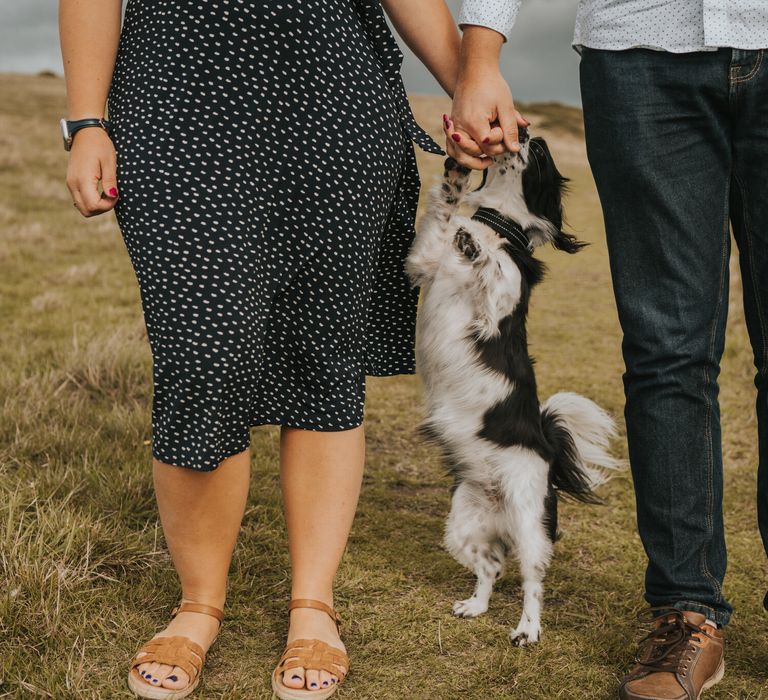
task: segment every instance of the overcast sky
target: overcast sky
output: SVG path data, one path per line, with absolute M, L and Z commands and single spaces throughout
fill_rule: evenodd
M 522 9 L 512 36 L 503 53 L 503 70 L 512 87 L 514 96 L 521 101 L 538 100 L 556 100 L 573 104 L 579 104 L 578 73 L 578 56 L 570 46 L 577 0 L 524 0 Z M 45 69 L 62 72 L 57 33 L 57 0 L 0 0 L 0 72 L 15 72 L 34 73 Z M 407 51 L 403 70 L 408 91 L 438 94 L 441 89 L 418 61 Z M 447 0 L 455 16 L 461 0 Z

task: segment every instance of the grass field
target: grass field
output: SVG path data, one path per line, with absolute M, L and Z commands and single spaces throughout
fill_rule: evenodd
M 55 126 L 65 106 L 60 78 L 0 76 L 0 591 L 0 698 L 129 698 L 124 678 L 131 653 L 161 626 L 179 593 L 156 516 L 150 477 L 150 366 L 135 281 L 112 215 L 85 221 L 75 213 L 63 183 L 66 160 Z M 367 417 L 368 465 L 359 511 L 338 580 L 337 597 L 354 670 L 337 697 L 371 700 L 601 699 L 614 697 L 616 683 L 631 661 L 637 630 L 633 617 L 642 607 L 643 550 L 636 534 L 630 475 L 619 475 L 602 490 L 606 506 L 564 506 L 556 557 L 547 579 L 543 639 L 537 647 L 513 649 L 506 635 L 519 616 L 521 597 L 514 565 L 500 584 L 487 615 L 471 622 L 451 617 L 451 602 L 468 594 L 474 580 L 439 547 L 450 486 L 435 451 L 421 442 L 415 430 L 420 414 L 419 383 L 413 376 L 370 381 Z M 576 257 L 544 251 L 552 273 L 533 299 L 531 333 L 542 397 L 564 388 L 587 394 L 619 417 L 622 409 L 621 358 L 598 202 L 584 156 L 579 111 L 554 105 L 531 105 L 525 110 L 538 132 L 547 135 L 562 169 L 573 181 L 567 209 L 572 229 L 594 245 Z M 232 568 L 228 618 L 207 662 L 200 698 L 268 699 L 269 674 L 282 648 L 288 595 L 288 563 L 278 487 L 276 428 L 255 429 L 252 492 Z M 722 376 L 726 475 L 726 520 L 731 562 L 726 587 L 737 611 L 728 632 L 726 679 L 707 698 L 768 698 L 768 623 L 760 605 L 768 577 L 755 523 L 754 498 L 756 443 L 751 362 L 735 274 L 728 341 Z M 434 98 L 414 98 L 417 117 L 437 135 L 445 102 Z M 425 183 L 441 169 L 441 158 L 419 154 Z M 615 448 L 624 457 L 623 440 Z

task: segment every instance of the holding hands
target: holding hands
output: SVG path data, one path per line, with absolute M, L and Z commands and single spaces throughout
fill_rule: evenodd
M 499 70 L 499 56 L 504 37 L 493 29 L 479 26 L 466 26 L 461 46 L 459 74 L 454 93 L 452 114 L 443 116 L 443 126 L 446 134 L 447 152 L 460 164 L 475 169 L 484 169 L 491 164 L 489 156 L 498 155 L 506 151 L 515 152 L 519 150 L 518 126 L 528 126 L 529 122 L 516 110 L 510 89 Z

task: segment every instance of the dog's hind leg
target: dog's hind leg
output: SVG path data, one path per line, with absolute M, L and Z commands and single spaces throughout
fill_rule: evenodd
M 498 536 L 495 518 L 499 515 L 493 503 L 481 488 L 465 482 L 459 485 L 453 494 L 452 507 L 446 526 L 445 546 L 458 562 L 474 572 L 476 579 L 474 593 L 470 598 L 456 602 L 453 607 L 454 616 L 470 618 L 486 613 L 494 584 L 503 573 L 506 554 L 506 546 Z
M 526 479 L 517 478 L 505 486 L 505 502 L 510 524 L 510 534 L 515 547 L 520 566 L 523 594 L 523 611 L 517 627 L 511 633 L 511 639 L 515 647 L 537 642 L 541 633 L 541 611 L 543 596 L 543 580 L 551 559 L 553 547 L 547 525 L 546 501 L 548 493 L 548 465 L 538 456 L 532 457 L 530 468 L 526 470 Z

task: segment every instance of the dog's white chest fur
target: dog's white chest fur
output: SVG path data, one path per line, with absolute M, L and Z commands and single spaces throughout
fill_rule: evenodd
M 421 303 L 417 325 L 417 363 L 425 391 L 425 397 L 431 422 L 440 424 L 443 431 L 453 439 L 463 439 L 479 429 L 483 413 L 487 406 L 502 399 L 512 388 L 509 381 L 500 373 L 484 366 L 479 357 L 475 340 L 478 330 L 478 315 L 475 295 L 476 279 L 472 267 L 452 248 L 446 248 L 438 265 L 434 278 L 422 288 Z M 509 266 L 509 290 L 519 289 L 519 274 L 514 266 Z M 511 312 L 515 302 L 516 294 L 507 294 L 506 304 Z

